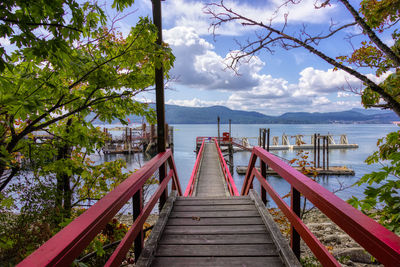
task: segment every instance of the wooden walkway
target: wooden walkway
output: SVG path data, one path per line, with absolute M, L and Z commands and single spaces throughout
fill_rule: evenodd
M 223 173 L 221 169 L 219 161 L 216 147 L 214 143 L 205 143 L 205 145 L 201 162 L 200 168 L 198 172 L 197 182 L 193 196 L 204 197 L 225 196 L 229 196 L 226 186 L 224 182 Z
M 195 197 L 176 197 L 176 194 L 171 196 L 164 207 L 136 266 L 300 266 L 297 260 L 284 239 L 275 223 L 256 193 L 252 190 L 249 196 L 228 196 L 227 191 L 219 161 L 215 143 L 206 143 L 194 193 Z

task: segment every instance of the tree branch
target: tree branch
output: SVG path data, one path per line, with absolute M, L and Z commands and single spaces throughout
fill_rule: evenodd
M 375 33 L 367 24 L 364 19 L 362 19 L 358 13 L 351 5 L 347 0 L 340 0 L 345 6 L 352 15 L 356 21 L 362 28 L 371 40 L 372 41 L 376 44 L 379 49 L 387 55 L 387 57 L 391 59 L 397 67 L 400 67 L 400 57 L 395 54 L 392 50 L 377 37 Z
M 16 20 L 4 18 L 0 18 L 1 21 L 16 24 L 24 24 L 30 26 L 44 26 L 57 27 L 69 29 L 82 33 L 83 31 L 77 28 L 70 26 L 57 23 L 53 23 L 35 22 L 28 22 Z

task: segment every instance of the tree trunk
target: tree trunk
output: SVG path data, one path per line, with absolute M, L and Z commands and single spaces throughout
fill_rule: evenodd
M 56 201 L 55 205 L 58 210 L 66 217 L 70 217 L 71 209 L 72 194 L 70 184 L 70 177 L 62 170 L 56 174 L 57 179 L 56 196 Z M 67 159 L 71 157 L 71 149 L 69 144 L 65 142 L 65 144 L 61 146 L 58 150 L 57 161 Z M 72 124 L 72 120 L 73 119 L 69 118 L 66 124 L 66 133 L 69 134 L 69 128 Z

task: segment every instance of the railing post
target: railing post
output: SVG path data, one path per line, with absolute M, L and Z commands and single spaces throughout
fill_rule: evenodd
M 294 254 L 299 260 L 300 258 L 300 236 L 293 226 L 291 226 L 291 247 Z M 291 208 L 294 213 L 298 216 L 300 216 L 300 192 L 296 190 L 292 185 L 291 187 Z
M 143 207 L 143 188 L 141 188 L 138 192 L 134 194 L 132 198 L 133 210 L 133 221 L 135 221 L 139 216 L 142 211 Z M 144 236 L 143 229 L 141 229 L 134 241 L 134 248 L 135 262 L 138 260 L 143 248 L 144 244 Z
M 165 128 L 165 115 L 164 92 L 164 76 L 163 67 L 161 66 L 155 69 L 156 98 L 157 127 L 157 152 L 161 153 L 166 151 Z M 152 0 L 153 8 L 153 21 L 157 28 L 158 32 L 158 37 L 156 42 L 160 47 L 162 44 L 162 30 L 161 7 L 161 0 Z M 166 189 L 160 197 L 159 208 L 160 212 L 164 205 L 168 196 L 168 189 Z M 159 178 L 160 184 L 166 175 L 166 165 L 164 164 L 159 167 Z
M 260 157 L 260 166 L 261 174 L 264 180 L 265 178 L 266 180 L 266 164 Z M 261 196 L 262 202 L 263 202 L 265 206 L 267 202 L 266 191 L 262 185 L 260 185 L 261 189 Z M 263 149 L 266 149 L 266 129 L 262 129 L 262 145 Z

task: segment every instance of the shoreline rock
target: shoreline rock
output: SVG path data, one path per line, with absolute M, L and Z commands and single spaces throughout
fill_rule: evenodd
M 368 267 L 373 267 L 382 266 L 367 252 L 346 233 L 335 224 L 325 215 L 317 209 L 312 209 L 305 215 L 304 222 L 310 230 L 332 254 L 340 263 L 343 266 Z M 279 209 L 269 209 L 270 212 L 280 228 L 282 233 L 288 242 L 290 242 L 290 224 Z M 302 264 L 305 266 L 321 266 L 311 251 L 303 241 L 301 241 L 301 252 Z

